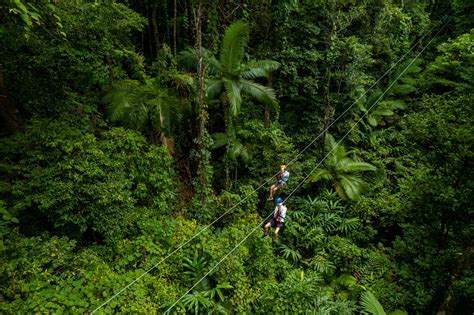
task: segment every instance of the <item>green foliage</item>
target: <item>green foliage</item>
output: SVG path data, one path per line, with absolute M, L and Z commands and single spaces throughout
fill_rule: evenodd
M 216 79 L 210 82 L 208 88 L 208 94 L 210 98 L 218 97 L 225 92 L 226 102 L 226 115 L 234 118 L 238 116 L 242 100 L 241 92 L 243 91 L 252 97 L 261 102 L 269 104 L 276 104 L 276 96 L 273 90 L 258 83 L 251 81 L 261 77 L 267 77 L 270 73 L 278 68 L 279 63 L 271 61 L 251 61 L 247 63 L 244 62 L 244 54 L 248 39 L 248 28 L 246 24 L 240 20 L 227 27 L 223 40 L 219 60 L 212 59 L 209 63 L 209 70 L 211 74 L 215 74 Z
M 28 117 L 34 114 L 57 117 L 72 111 L 77 115 L 83 114 L 75 103 L 66 101 L 68 93 L 90 94 L 96 93 L 113 80 L 126 77 L 139 78 L 143 76 L 143 62 L 134 51 L 130 37 L 131 33 L 141 28 L 145 20 L 126 6 L 112 1 L 91 2 L 87 1 L 63 1 L 54 7 L 54 12 L 44 14 L 61 20 L 62 31 L 67 34 L 67 39 L 49 34 L 47 27 L 30 29 L 28 41 L 21 35 L 22 31 L 14 22 L 5 25 L 5 31 L 0 33 L 0 41 L 5 44 L 0 53 L 5 80 L 11 94 Z M 92 107 L 93 112 L 98 107 L 96 102 Z M 90 96 L 89 99 L 96 101 L 97 96 Z M 44 3 L 50 1 L 38 1 Z M 41 7 L 36 8 L 41 11 Z
M 359 109 L 364 113 L 368 124 L 372 127 L 375 127 L 379 125 L 383 126 L 388 124 L 391 117 L 395 115 L 395 111 L 406 109 L 406 101 L 410 100 L 409 96 L 417 90 L 417 80 L 412 77 L 415 76 L 421 71 L 419 60 L 408 60 L 400 64 L 400 65 L 392 76 L 394 81 L 397 77 L 398 78 L 397 82 L 388 82 L 389 89 L 384 91 L 377 89 L 368 96 L 364 105 L 359 100 L 358 105 Z M 373 107 L 369 113 L 368 109 L 372 107 Z M 404 71 L 402 76 L 400 73 Z
M 63 28 L 60 17 L 56 13 L 56 6 L 49 1 L 44 0 L 24 2 L 17 0 L 7 0 L 5 7 L 0 4 L 0 14 L 4 15 L 6 13 L 1 10 L 8 10 L 8 14 L 13 14 L 21 18 L 21 19 L 24 24 L 24 32 L 25 38 L 29 38 L 30 32 L 32 28 L 45 26 L 46 24 L 51 22 L 55 24 L 58 29 L 58 33 L 65 37 L 67 35 L 63 32 L 59 30 Z
M 323 280 L 319 274 L 314 272 L 305 272 L 297 269 L 286 275 L 285 279 L 279 283 L 270 283 L 264 294 L 259 300 L 259 305 L 257 308 L 257 313 L 265 313 L 269 312 L 280 313 L 305 314 L 309 310 L 317 311 L 317 314 L 350 314 L 355 311 L 354 304 L 346 300 L 339 300 L 335 298 L 334 293 L 329 287 L 325 286 Z
M 32 231 L 55 228 L 57 232 L 79 239 L 87 230 L 110 239 L 123 235 L 131 228 L 136 217 L 156 213 L 167 213 L 169 204 L 173 197 L 170 177 L 168 173 L 170 159 L 162 147 L 148 147 L 142 137 L 122 129 L 113 129 L 96 136 L 68 127 L 66 123 L 38 121 L 32 124 L 29 133 L 2 140 L 2 168 L 5 175 L 2 179 L 10 183 L 1 190 L 8 204 L 17 211 L 24 228 Z M 36 218 L 37 223 L 31 222 L 32 218 Z
M 120 81 L 113 84 L 104 97 L 102 101 L 108 104 L 109 116 L 112 122 L 120 121 L 126 126 L 144 133 L 149 138 L 152 143 L 160 143 L 167 146 L 171 153 L 174 147 L 173 132 L 176 128 L 178 124 L 178 120 L 185 107 L 186 102 L 181 102 L 171 94 L 169 90 L 160 86 L 157 79 L 152 80 L 146 80 L 143 84 L 138 81 L 131 80 L 125 81 Z
M 474 82 L 472 74 L 474 70 L 474 63 L 472 54 L 472 50 L 474 45 L 474 30 L 470 30 L 470 32 L 462 35 L 454 39 L 440 45 L 438 48 L 441 54 L 437 56 L 435 61 L 430 64 L 426 71 L 426 79 L 424 83 L 429 89 L 438 92 L 444 92 L 452 90 L 462 93 L 470 91 L 472 93 Z
M 468 313 L 473 303 L 472 240 L 474 234 L 472 204 L 472 57 L 471 3 L 464 1 L 249 1 L 73 1 L 13 0 L 0 3 L 0 77 L 0 117 L 18 116 L 27 123 L 23 132 L 0 140 L 0 313 L 80 313 L 94 309 L 134 280 L 141 278 L 100 310 L 104 313 L 150 314 L 164 311 L 252 231 L 248 239 L 199 284 L 176 306 L 175 313 L 312 313 L 321 314 L 384 313 L 382 305 L 393 313 Z M 288 201 L 288 216 L 279 243 L 273 247 L 269 238 L 261 238 L 260 221 L 272 211 L 273 205 L 262 200 L 270 184 L 263 181 L 276 171 L 281 160 L 291 161 L 289 185 L 277 193 L 286 197 L 324 155 L 334 149 L 312 179 L 321 184 L 299 187 Z M 335 120 L 443 16 L 448 11 L 454 16 L 435 40 L 438 50 L 428 46 L 421 61 L 415 62 L 370 113 L 366 113 L 411 59 L 405 60 L 340 119 Z M 202 51 L 207 93 L 204 108 L 198 108 L 196 79 L 177 70 L 178 59 L 193 72 L 197 62 L 194 50 L 179 50 L 196 44 L 196 19 L 201 13 Z M 348 137 L 349 152 L 329 135 L 314 144 L 296 161 L 296 149 L 305 148 L 323 129 L 340 138 L 364 112 L 367 118 Z M 104 98 L 107 108 L 99 103 L 105 87 L 110 87 Z M 115 122 L 142 133 L 112 127 Z M 336 191 L 324 189 L 323 179 L 329 181 Z M 174 159 L 165 148 L 153 144 L 166 143 Z M 180 247 L 198 232 L 200 236 Z

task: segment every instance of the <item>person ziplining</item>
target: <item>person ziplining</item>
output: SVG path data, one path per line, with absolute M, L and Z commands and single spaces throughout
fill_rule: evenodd
M 284 188 L 288 181 L 290 173 L 287 171 L 286 167 L 286 163 L 283 162 L 281 166 L 280 167 L 280 171 L 277 176 L 277 182 L 270 187 L 269 192 L 269 196 L 267 200 L 273 200 L 273 196 L 276 191 L 281 188 L 282 189 Z
M 268 236 L 269 231 L 270 227 L 276 228 L 275 229 L 274 234 L 273 243 L 277 240 L 278 240 L 280 232 L 284 227 L 286 214 L 287 212 L 287 208 L 283 203 L 283 199 L 279 197 L 277 198 L 276 199 L 276 207 L 275 207 L 271 221 L 267 222 L 264 227 L 264 233 L 262 237 L 262 238 Z

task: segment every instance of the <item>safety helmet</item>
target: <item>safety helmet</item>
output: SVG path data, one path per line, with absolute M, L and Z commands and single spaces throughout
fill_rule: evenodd
M 278 204 L 283 203 L 283 199 L 281 197 L 277 197 L 279 198 L 276 198 L 275 202 Z

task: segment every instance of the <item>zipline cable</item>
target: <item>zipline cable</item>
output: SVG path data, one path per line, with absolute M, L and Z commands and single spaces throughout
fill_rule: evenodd
M 195 234 L 190 238 L 181 244 L 174 250 L 157 263 L 147 270 L 105 301 L 105 302 L 91 312 L 93 314 L 108 303 L 126 290 L 131 286 L 153 270 L 185 246 L 226 215 L 251 196 L 255 192 L 259 190 L 274 178 L 279 172 L 276 173 L 264 181 L 261 185 L 254 189 L 241 200 Z M 393 65 L 373 84 L 342 113 L 334 120 L 316 137 L 293 158 L 287 165 L 288 166 L 293 163 L 332 126 L 343 116 L 383 78 L 393 70 L 401 61 L 409 53 L 429 34 L 442 22 L 440 21 L 427 32 Z
M 362 120 L 370 111 L 382 98 L 398 80 L 408 69 L 414 62 L 424 51 L 431 43 L 434 39 L 444 28 L 447 24 L 447 21 L 443 26 L 432 38 L 415 57 L 404 69 L 397 77 L 385 90 L 380 96 L 369 108 L 353 125 L 336 144 L 305 177 L 291 193 L 285 198 L 284 202 L 290 198 L 293 194 L 311 175 L 324 161 L 334 150 L 349 134 Z M 265 222 L 273 213 L 271 213 L 254 228 L 229 252 L 215 265 L 201 278 L 189 289 L 176 301 L 163 313 L 168 314 L 171 309 L 178 303 L 189 293 L 206 277 L 213 271 L 229 256 Z

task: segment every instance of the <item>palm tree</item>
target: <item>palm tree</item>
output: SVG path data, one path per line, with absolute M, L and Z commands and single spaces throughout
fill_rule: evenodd
M 219 59 L 217 59 L 207 50 L 203 49 L 201 53 L 205 66 L 206 70 L 213 79 L 209 79 L 207 83 L 207 96 L 210 98 L 220 98 L 224 105 L 225 110 L 226 128 L 232 128 L 231 120 L 238 116 L 242 102 L 242 93 L 246 94 L 258 101 L 274 108 L 277 106 L 275 91 L 271 88 L 262 85 L 254 81 L 255 79 L 262 78 L 268 79 L 272 71 L 278 69 L 279 63 L 275 61 L 265 60 L 244 62 L 245 52 L 245 48 L 248 42 L 248 26 L 242 21 L 236 21 L 227 28 L 223 39 Z M 186 68 L 190 70 L 196 68 L 196 51 L 189 49 L 180 53 L 180 63 Z
M 229 186 L 229 176 L 230 170 L 229 159 L 232 159 L 232 152 L 242 152 L 243 146 L 238 144 L 235 140 L 236 136 L 236 119 L 239 115 L 242 102 L 242 94 L 244 93 L 268 106 L 275 108 L 277 105 L 276 95 L 273 89 L 263 86 L 253 80 L 260 78 L 268 78 L 269 74 L 280 66 L 278 62 L 266 60 L 244 63 L 245 48 L 248 42 L 248 26 L 242 21 L 237 21 L 230 25 L 226 30 L 223 39 L 219 59 L 209 58 L 208 67 L 208 72 L 215 77 L 208 82 L 207 92 L 209 98 L 219 98 L 223 104 L 227 138 L 227 153 L 224 158 L 224 162 L 226 171 L 226 186 Z
M 357 157 L 353 151 L 346 151 L 342 145 L 337 145 L 335 140 L 330 134 L 326 134 L 325 141 L 326 150 L 330 153 L 324 162 L 324 167 L 320 168 L 310 177 L 310 181 L 314 182 L 322 180 L 326 180 L 331 182 L 337 193 L 343 200 L 357 200 L 360 195 L 364 190 L 366 188 L 367 184 L 361 176 L 361 172 L 368 171 L 375 171 L 376 167 L 371 164 L 362 161 Z
M 215 98 L 220 97 L 224 104 L 226 121 L 228 132 L 232 127 L 232 120 L 238 116 L 242 102 L 242 93 L 245 93 L 258 101 L 274 107 L 277 105 L 276 95 L 273 89 L 263 86 L 253 80 L 260 78 L 268 78 L 271 72 L 275 70 L 279 67 L 279 63 L 274 61 L 269 60 L 244 62 L 245 48 L 248 42 L 248 26 L 242 21 L 237 21 L 232 24 L 226 29 L 221 48 L 219 60 L 212 57 L 208 59 L 208 72 L 215 77 L 209 82 L 207 90 L 209 98 Z
M 120 122 L 132 129 L 143 132 L 152 143 L 160 143 L 167 146 L 168 149 L 172 154 L 174 145 L 174 140 L 172 136 L 172 130 L 173 122 L 177 117 L 178 110 L 181 108 L 182 103 L 167 89 L 160 86 L 156 79 L 147 79 L 144 83 L 134 80 L 125 80 L 114 83 L 107 92 L 102 101 L 108 104 L 108 114 L 110 119 L 115 122 Z

